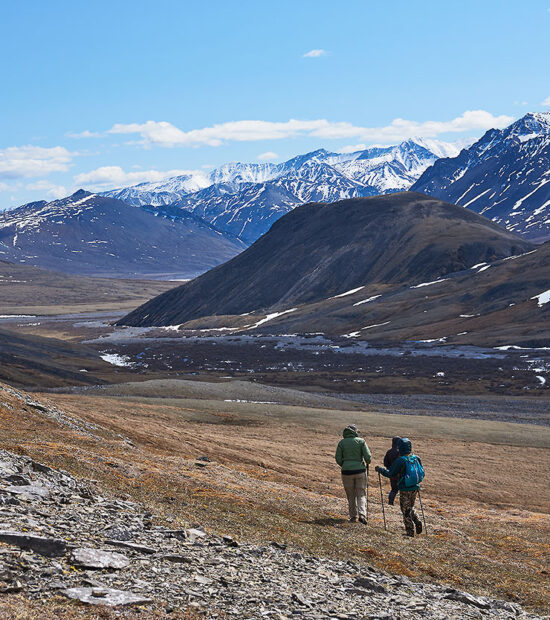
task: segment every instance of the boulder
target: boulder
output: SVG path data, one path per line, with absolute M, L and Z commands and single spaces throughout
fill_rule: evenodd
M 81 548 L 73 550 L 71 557 L 74 564 L 81 567 L 92 569 L 103 569 L 107 568 L 118 569 L 125 568 L 130 564 L 130 560 L 124 555 L 120 553 L 89 548 Z
M 66 553 L 67 547 L 65 541 L 58 539 L 38 536 L 17 531 L 0 530 L 0 541 L 10 544 L 18 546 L 23 549 L 28 549 L 47 557 L 55 557 L 62 556 Z
M 62 594 L 69 598 L 77 600 L 87 604 L 100 605 L 104 605 L 110 607 L 115 607 L 146 604 L 153 602 L 149 598 L 127 591 L 109 588 L 74 587 L 61 590 Z

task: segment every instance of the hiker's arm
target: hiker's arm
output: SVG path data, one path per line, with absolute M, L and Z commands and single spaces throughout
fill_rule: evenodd
M 370 464 L 372 459 L 370 450 L 369 449 L 365 441 L 363 441 L 362 448 L 362 456 L 366 464 L 368 465 Z
M 398 458 L 392 465 L 389 469 L 382 467 L 378 467 L 377 470 L 380 474 L 386 477 L 391 478 L 397 477 L 403 465 L 401 458 Z
M 339 443 L 336 450 L 335 459 L 338 465 L 342 467 L 343 461 L 343 456 L 342 451 L 341 444 Z

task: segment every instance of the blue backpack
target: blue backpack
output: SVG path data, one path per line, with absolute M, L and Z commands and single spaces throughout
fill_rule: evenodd
M 406 461 L 405 472 L 402 478 L 403 487 L 412 487 L 420 484 L 424 478 L 425 472 L 421 460 L 414 454 L 412 455 L 404 456 Z

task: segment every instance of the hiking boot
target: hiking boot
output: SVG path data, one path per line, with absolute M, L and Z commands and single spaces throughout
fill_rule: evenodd
M 349 522 L 351 523 L 355 523 L 357 520 L 357 518 L 355 517 L 351 517 L 350 519 L 349 517 Z
M 366 518 L 361 516 L 360 518 L 359 516 L 359 522 L 366 525 L 367 524 L 367 520 Z
M 414 531 L 407 531 L 406 534 L 407 537 L 413 537 L 415 536 Z
M 416 532 L 417 534 L 421 534 L 423 530 L 422 522 L 419 520 L 415 522 L 415 526 Z

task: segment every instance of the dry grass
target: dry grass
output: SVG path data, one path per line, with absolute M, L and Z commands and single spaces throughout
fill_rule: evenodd
M 550 498 L 546 476 L 541 474 L 550 467 L 550 429 L 488 422 L 381 415 L 272 405 L 254 405 L 219 401 L 130 399 L 72 395 L 41 395 L 40 400 L 54 403 L 66 412 L 101 425 L 101 439 L 90 438 L 61 427 L 32 411 L 1 409 L 0 430 L 5 448 L 33 455 L 47 463 L 96 480 L 116 494 L 140 499 L 164 519 L 176 523 L 201 523 L 208 529 L 252 541 L 275 540 L 323 556 L 351 558 L 386 570 L 512 600 L 542 612 L 550 605 L 549 569 L 550 561 Z M 347 523 L 339 474 L 332 458 L 340 427 L 351 418 L 362 426 L 378 463 L 396 430 L 413 437 L 416 451 L 422 455 L 428 474 L 423 496 L 430 536 L 405 540 L 398 508 L 387 508 L 389 531 L 382 529 L 379 493 L 373 472 L 369 496 L 371 512 L 369 527 Z M 195 466 L 195 457 L 206 454 L 214 461 L 202 470 Z M 119 433 L 131 438 L 135 449 L 120 439 Z

